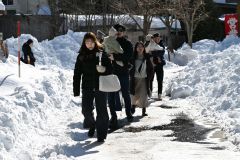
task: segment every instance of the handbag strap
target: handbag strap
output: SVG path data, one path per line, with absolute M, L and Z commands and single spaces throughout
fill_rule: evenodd
M 103 65 L 102 64 L 101 61 L 102 63 L 102 52 L 98 52 L 99 62 L 99 66 Z

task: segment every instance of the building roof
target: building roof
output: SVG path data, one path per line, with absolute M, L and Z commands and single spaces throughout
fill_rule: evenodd
M 212 0 L 216 3 L 221 4 L 225 4 L 228 5 L 226 4 L 233 5 L 237 5 L 237 3 L 234 3 L 227 0 Z

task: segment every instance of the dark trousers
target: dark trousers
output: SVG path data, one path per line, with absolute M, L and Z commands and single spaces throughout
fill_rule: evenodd
M 111 104 L 111 106 L 114 106 L 114 111 L 122 111 L 122 106 L 120 97 L 120 93 L 118 92 L 111 92 L 113 93 L 108 93 L 108 104 Z
M 125 108 L 125 110 L 127 117 L 131 116 L 131 101 L 130 97 L 129 82 L 129 76 L 128 74 L 126 75 L 117 75 L 119 79 L 121 87 L 122 96 L 124 100 Z M 111 117 L 116 118 L 117 118 L 116 110 L 117 106 L 115 105 L 121 105 L 120 103 L 120 99 L 118 94 L 120 94 L 117 92 L 111 92 L 113 93 L 109 93 L 108 101 L 111 115 Z
M 162 94 L 163 83 L 164 73 L 163 67 L 159 66 L 155 66 L 154 69 L 154 74 L 155 76 L 155 72 L 156 72 L 158 85 L 158 94 Z M 154 77 L 153 75 L 153 78 L 151 79 L 150 86 L 151 92 L 153 89 L 153 83 Z
M 100 91 L 96 91 L 85 89 L 83 89 L 82 92 L 82 113 L 84 116 L 84 122 L 83 124 L 84 128 L 88 128 L 95 127 L 96 125 L 97 133 L 97 138 L 105 139 L 107 135 L 108 127 L 109 116 L 108 115 L 106 101 L 106 93 Z M 94 107 L 93 105 L 93 101 L 95 97 L 96 110 L 97 114 L 96 121 L 95 120 L 93 112 Z

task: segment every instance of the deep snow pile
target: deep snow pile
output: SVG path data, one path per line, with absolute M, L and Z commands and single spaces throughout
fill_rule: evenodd
M 23 160 L 38 159 L 39 157 L 54 157 L 56 153 L 50 149 L 55 148 L 62 154 L 61 143 L 67 144 L 66 149 L 71 142 L 69 137 L 62 137 L 67 134 L 63 132 L 65 127 L 71 122 L 79 122 L 82 118 L 80 106 L 80 98 L 76 99 L 72 97 L 72 78 L 74 65 L 84 33 L 76 33 L 69 31 L 66 35 L 60 36 L 50 41 L 47 40 L 40 43 L 35 38 L 30 35 L 21 35 L 21 43 L 25 42 L 28 38 L 32 38 L 34 42 L 33 52 L 37 60 L 36 67 L 23 64 L 21 66 L 22 73 L 19 80 L 17 70 L 17 39 L 11 38 L 7 40 L 10 52 L 10 56 L 7 63 L 0 63 L 0 159 L 25 159 Z M 240 91 L 240 67 L 239 63 L 240 59 L 240 39 L 232 37 L 228 37 L 222 42 L 217 42 L 210 40 L 203 40 L 194 44 L 193 49 L 191 49 L 185 45 L 180 49 L 171 57 L 174 62 L 179 63 L 185 67 L 179 67 L 172 63 L 167 62 L 165 74 L 171 69 L 175 71 L 168 78 L 164 79 L 164 89 L 167 94 L 171 94 L 173 100 L 181 106 L 179 97 L 199 103 L 202 106 L 197 106 L 200 111 L 198 116 L 208 116 L 208 118 L 219 123 L 229 134 L 231 141 L 238 145 L 240 141 L 240 101 L 239 97 Z M 76 152 L 81 153 L 77 147 Z M 79 137 L 73 133 L 72 136 Z M 169 84 L 168 88 L 165 84 Z M 109 152 L 112 148 L 106 151 Z M 45 152 L 41 155 L 44 150 Z
M 193 45 L 193 49 L 190 49 L 186 46 L 184 46 L 180 49 L 177 52 L 189 58 L 188 54 L 192 60 L 187 62 L 185 69 L 181 72 L 175 82 L 166 90 L 167 94 L 171 94 L 173 99 L 176 98 L 184 98 L 190 96 L 188 100 L 193 100 L 197 102 L 202 106 L 201 110 L 202 110 L 201 114 L 207 116 L 214 121 L 218 122 L 229 134 L 231 141 L 239 146 L 240 140 L 240 78 L 240 39 L 236 37 L 228 37 L 222 42 L 217 42 L 210 40 L 203 40 L 198 42 Z M 192 53 L 197 53 L 196 58 L 192 59 Z
M 30 35 L 21 35 L 21 43 L 23 44 L 28 38 L 32 38 L 34 42 L 33 52 L 37 60 L 36 67 L 29 65 L 21 64 L 21 78 L 18 78 L 17 57 L 17 39 L 11 38 L 7 40 L 10 56 L 6 63 L 0 63 L 0 159 L 23 159 L 27 160 L 35 157 L 40 153 L 32 152 L 43 148 L 50 144 L 58 142 L 60 137 L 55 137 L 50 135 L 54 129 L 55 124 L 59 123 L 60 119 L 66 118 L 68 117 L 61 117 L 61 113 L 73 112 L 76 107 L 76 102 L 72 98 L 72 77 L 74 65 L 83 36 L 84 33 L 74 33 L 70 31 L 65 35 L 60 36 L 50 41 L 44 41 L 40 43 L 35 38 Z
M 39 65 L 55 65 L 59 67 L 62 67 L 66 69 L 73 69 L 78 51 L 82 42 L 82 38 L 85 33 L 83 32 L 77 32 L 67 31 L 69 32 L 65 35 L 59 36 L 50 41 L 46 40 L 40 43 L 38 42 L 36 38 L 30 35 L 26 34 L 21 35 L 20 39 L 21 47 L 24 42 L 26 42 L 30 37 L 34 41 L 33 45 L 33 49 L 34 55 L 37 59 L 36 64 Z M 18 48 L 17 43 L 17 39 L 12 37 L 7 40 L 8 46 L 10 51 L 12 55 L 17 56 L 17 50 Z

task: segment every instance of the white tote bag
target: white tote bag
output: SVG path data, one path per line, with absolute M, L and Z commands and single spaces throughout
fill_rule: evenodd
M 99 76 L 99 91 L 106 92 L 116 92 L 120 90 L 121 88 L 119 80 L 117 76 L 113 74 L 109 75 L 103 76 Z

